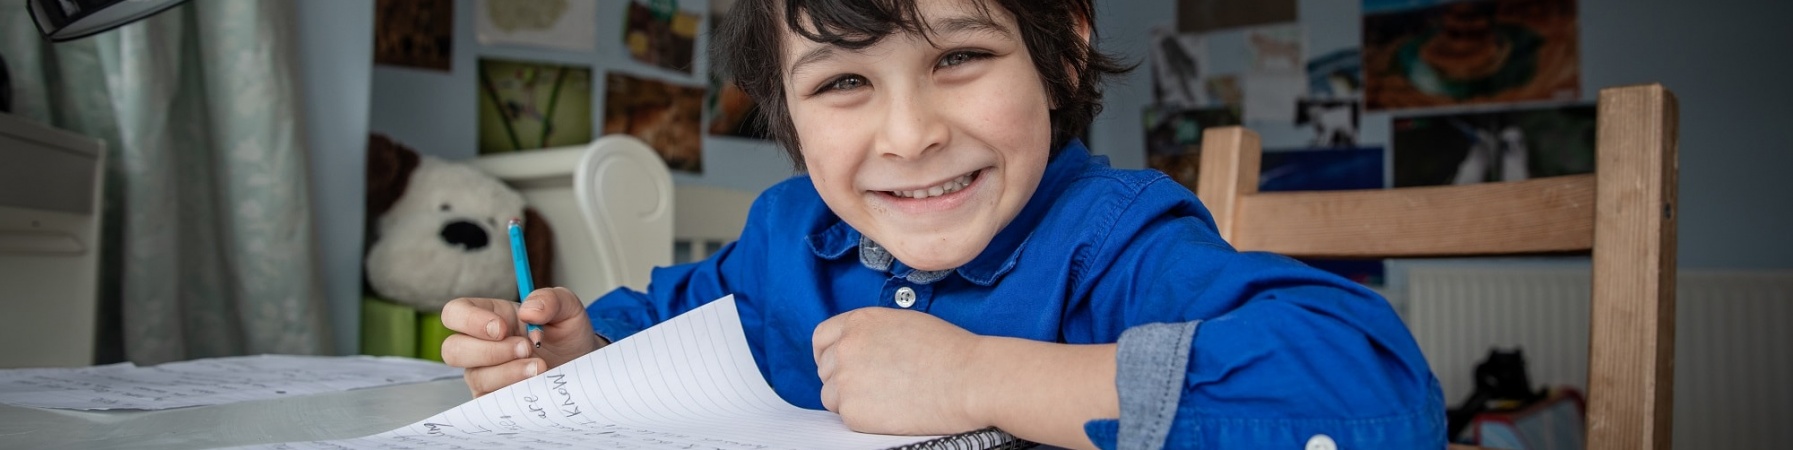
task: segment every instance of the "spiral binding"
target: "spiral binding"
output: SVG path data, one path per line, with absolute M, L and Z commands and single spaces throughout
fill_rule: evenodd
M 1017 450 L 1035 447 L 1035 443 L 1019 439 L 1008 433 L 995 428 L 991 427 L 892 448 L 891 450 Z

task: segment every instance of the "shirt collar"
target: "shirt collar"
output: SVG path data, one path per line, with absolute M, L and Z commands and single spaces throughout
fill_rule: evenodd
M 982 253 L 966 264 L 956 269 L 937 271 L 917 271 L 897 261 L 885 249 L 842 221 L 807 237 L 806 241 L 815 255 L 826 260 L 840 258 L 857 248 L 861 264 L 868 268 L 904 277 L 918 284 L 930 283 L 955 272 L 970 282 L 985 286 L 991 285 L 1012 269 L 1036 226 L 1042 220 L 1075 175 L 1081 172 L 1090 164 L 1106 162 L 1104 157 L 1092 157 L 1082 142 L 1073 138 L 1051 159 L 1034 194 L 1016 217 L 996 235 Z

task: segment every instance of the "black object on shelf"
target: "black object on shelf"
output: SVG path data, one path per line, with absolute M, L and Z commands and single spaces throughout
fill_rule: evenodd
M 1522 350 L 1517 348 L 1510 350 L 1491 349 L 1487 358 L 1477 365 L 1474 370 L 1475 382 L 1471 396 L 1460 405 L 1447 411 L 1447 439 L 1456 439 L 1476 415 L 1484 412 L 1514 410 L 1520 409 L 1545 398 L 1545 391 L 1533 389 Z
M 12 91 L 10 81 L 10 77 L 9 68 L 3 54 L 0 54 L 0 113 L 11 113 Z
M 50 41 L 60 42 L 78 39 L 107 31 L 156 14 L 183 3 L 186 0 L 27 0 L 27 8 L 41 34 Z

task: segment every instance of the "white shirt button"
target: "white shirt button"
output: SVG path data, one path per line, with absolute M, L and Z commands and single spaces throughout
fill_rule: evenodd
M 1336 450 L 1337 446 L 1333 439 L 1326 435 L 1322 434 L 1318 434 L 1310 437 L 1305 446 L 1305 450 Z
M 901 287 L 895 292 L 894 299 L 896 303 L 899 307 L 907 309 L 914 305 L 916 299 L 916 295 L 913 289 L 905 286 L 906 287 Z

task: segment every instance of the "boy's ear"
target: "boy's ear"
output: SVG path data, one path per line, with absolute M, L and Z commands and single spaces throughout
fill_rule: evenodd
M 1093 32 L 1093 27 L 1090 22 L 1089 17 L 1083 14 L 1075 14 L 1074 26 L 1078 35 L 1086 46 L 1092 45 L 1091 39 Z
M 1085 48 L 1085 53 L 1093 53 L 1094 49 L 1091 40 L 1093 29 L 1088 16 L 1082 13 L 1073 13 L 1074 21 L 1073 25 Z M 1076 91 L 1081 87 L 1076 85 L 1079 84 L 1077 68 L 1069 62 L 1065 62 L 1066 75 L 1070 77 L 1072 85 L 1072 92 Z M 1054 98 L 1049 100 L 1049 108 L 1055 110 L 1059 107 L 1058 99 Z

